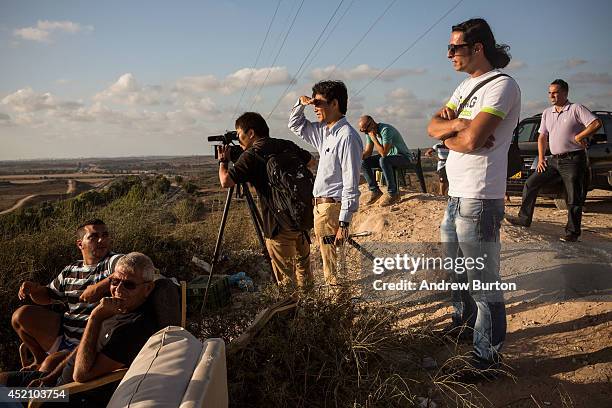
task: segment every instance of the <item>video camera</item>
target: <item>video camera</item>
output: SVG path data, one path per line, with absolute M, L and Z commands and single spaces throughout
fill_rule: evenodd
M 230 159 L 232 162 L 236 162 L 244 150 L 238 145 L 232 143 L 239 141 L 238 135 L 236 131 L 229 131 L 222 135 L 209 136 L 207 139 L 210 142 L 221 142 L 221 145 L 214 145 L 214 155 L 215 159 L 218 159 L 218 146 L 230 146 Z

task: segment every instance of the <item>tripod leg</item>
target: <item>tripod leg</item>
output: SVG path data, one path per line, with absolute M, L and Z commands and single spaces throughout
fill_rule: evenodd
M 265 241 L 263 236 L 262 227 L 263 222 L 250 191 L 246 185 L 243 185 L 243 189 L 244 195 L 248 204 L 252 221 L 262 250 L 262 253 L 267 261 L 270 267 L 271 272 L 271 279 L 274 283 L 275 279 L 270 256 L 266 247 Z
M 201 313 L 203 313 L 206 305 L 209 288 L 212 280 L 212 276 L 214 272 L 220 253 L 223 236 L 228 214 L 229 212 L 232 196 L 234 191 L 234 187 L 230 187 L 228 190 L 223 212 L 222 218 L 216 242 L 210 271 L 206 288 L 204 293 L 203 302 L 201 308 Z
M 419 150 L 418 148 L 417 153 L 416 173 L 423 193 L 427 193 L 426 183 L 425 180 L 422 167 L 420 153 L 420 149 Z

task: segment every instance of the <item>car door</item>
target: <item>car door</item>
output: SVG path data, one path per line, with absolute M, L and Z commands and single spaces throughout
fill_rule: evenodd
M 518 145 L 521 152 L 521 156 L 523 159 L 523 174 L 521 178 L 526 178 L 531 172 L 531 166 L 534 159 L 538 154 L 538 148 L 537 139 L 539 134 L 538 131 L 540 122 L 539 118 L 530 118 L 522 121 L 515 130 L 515 140 L 518 140 Z
M 608 113 L 598 112 L 597 115 L 602 122 L 603 126 L 599 129 L 591 139 L 588 150 L 589 162 L 591 170 L 591 179 L 590 183 L 592 188 L 612 189 L 608 181 L 608 173 L 612 168 L 612 136 L 612 113 Z

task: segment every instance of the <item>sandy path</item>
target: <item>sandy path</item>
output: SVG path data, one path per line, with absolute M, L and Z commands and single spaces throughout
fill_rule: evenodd
M 32 194 L 34 195 L 29 195 L 21 199 L 10 208 L 2 211 L 0 211 L 0 215 L 9 213 L 18 209 L 22 207 L 30 201 L 39 196 L 36 194 Z
M 515 370 L 516 382 L 506 377 L 478 387 L 494 407 L 535 407 L 539 406 L 608 407 L 612 396 L 612 254 L 612 192 L 598 190 L 590 193 L 585 209 L 581 242 L 570 244 L 559 242 L 566 220 L 566 212 L 557 210 L 551 202 L 545 200 L 537 206 L 532 227 L 527 229 L 504 225 L 501 230 L 502 249 L 501 270 L 502 280 L 516 282 L 519 290 L 506 293 L 507 337 L 503 352 L 506 362 Z M 391 256 L 395 253 L 416 251 L 422 243 L 438 243 L 439 227 L 446 205 L 445 198 L 417 193 L 405 193 L 400 203 L 390 208 L 362 207 L 353 220 L 354 231 L 372 230 L 373 236 L 358 240 L 376 255 Z M 427 296 L 388 292 L 389 300 L 403 304 L 401 319 L 402 324 L 441 327 L 451 320 L 447 294 L 430 292 Z M 521 199 L 513 197 L 511 203 L 506 205 L 506 213 L 517 214 Z M 367 268 L 361 272 L 364 286 L 371 285 L 374 274 Z M 462 346 L 462 351 L 469 351 L 469 346 Z

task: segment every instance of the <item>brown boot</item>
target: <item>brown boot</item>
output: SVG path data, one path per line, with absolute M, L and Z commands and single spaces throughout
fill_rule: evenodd
M 381 191 L 372 191 L 369 196 L 365 202 L 364 205 L 368 206 L 373 204 L 383 195 Z
M 400 195 L 398 194 L 392 194 L 394 195 L 389 194 L 385 194 L 385 195 L 380 204 L 381 207 L 384 207 L 392 205 L 400 201 Z

